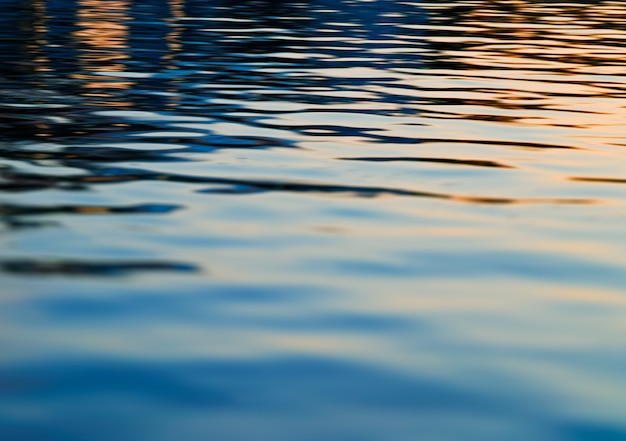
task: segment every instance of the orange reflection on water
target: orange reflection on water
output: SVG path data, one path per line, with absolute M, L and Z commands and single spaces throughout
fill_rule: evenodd
M 130 20 L 128 13 L 129 2 L 118 0 L 80 0 L 77 12 L 77 24 L 81 29 L 73 33 L 73 37 L 85 48 L 82 58 L 86 61 L 93 63 L 100 63 L 107 64 L 107 67 L 115 71 L 123 70 L 123 65 L 107 63 L 116 60 L 125 59 L 129 56 L 123 51 L 127 48 L 128 26 L 125 22 Z
M 130 2 L 122 0 L 78 0 L 77 25 L 81 28 L 72 34 L 73 38 L 78 42 L 81 49 L 79 53 L 79 61 L 84 71 L 105 72 L 122 72 L 126 70 L 126 66 L 119 61 L 129 59 L 128 50 L 129 27 L 127 23 L 131 19 L 128 13 Z M 130 81 L 104 80 L 101 75 L 75 74 L 74 78 L 84 80 L 81 85 L 81 89 L 94 90 L 99 92 L 90 92 L 81 94 L 92 98 L 95 94 L 103 99 L 96 104 L 112 107 L 125 107 L 133 104 L 126 101 L 122 102 L 113 95 L 104 91 L 107 89 L 126 90 L 131 88 L 134 83 Z
M 45 0 L 34 0 L 32 3 L 32 28 L 33 38 L 27 42 L 27 52 L 29 53 L 32 60 L 32 67 L 35 72 L 43 72 L 52 70 L 48 67 L 49 61 L 42 49 L 44 47 L 48 44 L 46 37 L 45 17 L 46 13 Z
M 442 30 L 431 29 L 426 38 L 439 53 L 454 61 L 456 68 L 463 71 L 463 81 L 458 78 L 455 71 L 444 72 L 454 77 L 452 85 L 458 96 L 449 97 L 449 88 L 442 79 L 438 88 L 429 88 L 426 92 L 433 102 L 423 106 L 431 118 L 453 118 L 476 121 L 471 127 L 475 130 L 481 120 L 501 124 L 501 130 L 514 126 L 518 136 L 535 137 L 538 133 L 546 140 L 552 138 L 573 147 L 610 150 L 616 139 L 624 139 L 623 121 L 626 114 L 626 108 L 615 99 L 616 94 L 623 94 L 623 83 L 610 75 L 623 75 L 623 61 L 626 56 L 626 48 L 618 42 L 626 40 L 626 32 L 613 26 L 615 16 L 626 12 L 626 8 L 620 3 L 598 5 L 570 3 L 554 5 L 532 2 L 491 0 L 477 5 L 465 14 L 439 20 Z M 489 91 L 488 96 L 469 101 L 461 94 L 467 91 L 475 91 L 479 87 Z M 454 35 L 443 30 L 453 27 L 464 31 Z

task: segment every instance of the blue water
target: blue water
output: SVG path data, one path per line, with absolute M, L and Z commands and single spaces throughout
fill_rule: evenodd
M 529 1 L 257 0 L 0 0 L 0 441 L 626 441 L 626 80 L 626 5 L 621 1 Z

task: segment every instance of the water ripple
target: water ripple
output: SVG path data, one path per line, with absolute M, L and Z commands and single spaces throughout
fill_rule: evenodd
M 605 441 L 626 439 L 624 331 L 624 220 L 626 201 L 624 108 L 626 56 L 625 3 L 609 0 L 569 2 L 506 0 L 397 1 L 381 0 L 0 0 L 0 328 L 4 361 L 0 371 L 0 438 L 75 441 L 270 440 Z

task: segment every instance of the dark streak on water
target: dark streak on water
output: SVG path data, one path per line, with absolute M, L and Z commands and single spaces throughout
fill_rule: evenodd
M 626 441 L 626 255 L 625 76 L 626 7 L 622 1 L 475 0 L 436 1 L 350 0 L 273 1 L 259 0 L 0 0 L 0 333 L 0 441 L 60 441 Z

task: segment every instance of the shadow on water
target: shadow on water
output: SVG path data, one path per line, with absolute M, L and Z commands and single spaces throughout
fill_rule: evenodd
M 152 271 L 179 272 L 193 272 L 197 270 L 195 266 L 175 263 L 157 262 L 116 262 L 108 263 L 104 262 L 96 263 L 85 263 L 77 261 L 51 261 L 21 260 L 13 260 L 9 261 L 0 262 L 0 269 L 9 273 L 23 275 L 53 275 L 76 276 L 116 276 L 136 272 Z

